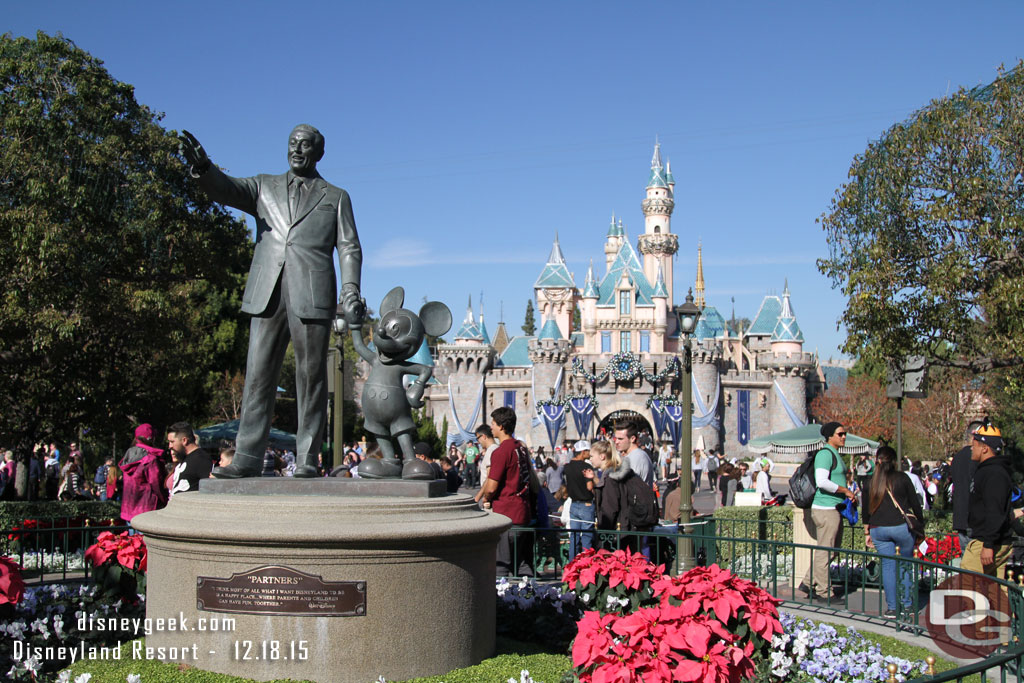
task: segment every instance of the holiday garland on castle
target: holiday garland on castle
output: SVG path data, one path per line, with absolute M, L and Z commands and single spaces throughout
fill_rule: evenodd
M 649 397 L 646 401 L 646 407 L 651 408 L 655 402 L 659 403 L 660 407 L 671 406 L 677 406 L 682 405 L 677 397 L 670 395 L 658 395 L 656 394 Z
M 591 373 L 585 368 L 582 358 L 578 356 L 572 360 L 572 371 L 574 375 L 581 377 L 589 383 L 593 384 L 598 382 L 610 375 L 618 382 L 624 382 L 633 380 L 637 377 L 641 376 L 650 383 L 654 385 L 662 384 L 669 378 L 678 376 L 681 367 L 681 363 L 678 357 L 673 357 L 668 360 L 666 367 L 656 374 L 647 372 L 638 356 L 631 352 L 625 351 L 613 355 L 603 370 L 596 373 Z
M 600 404 L 596 396 L 593 396 L 589 394 L 581 393 L 569 394 L 564 397 L 564 402 L 569 403 L 576 401 L 589 400 L 595 410 L 599 407 Z

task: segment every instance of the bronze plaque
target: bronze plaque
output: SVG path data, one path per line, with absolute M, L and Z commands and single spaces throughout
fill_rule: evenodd
M 366 581 L 323 581 L 322 577 L 312 575 L 285 566 L 264 566 L 247 572 L 234 574 L 229 578 L 197 577 L 197 609 L 206 611 L 251 614 L 301 616 L 364 616 L 366 612 Z

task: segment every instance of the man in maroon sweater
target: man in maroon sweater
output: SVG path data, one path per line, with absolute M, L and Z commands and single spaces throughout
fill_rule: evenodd
M 515 526 L 525 526 L 530 522 L 529 484 L 530 465 L 528 451 L 524 445 L 513 437 L 516 424 L 515 411 L 507 407 L 499 407 L 491 413 L 491 430 L 499 445 L 492 455 L 488 474 L 482 489 L 482 499 L 484 508 L 508 517 Z M 497 547 L 496 576 L 509 576 L 517 563 L 513 560 L 518 559 L 519 575 L 532 574 L 528 564 L 529 551 L 523 544 L 517 544 L 519 558 L 512 557 L 514 534 L 511 530 L 502 533 Z M 524 539 L 529 539 L 530 535 L 524 535 Z

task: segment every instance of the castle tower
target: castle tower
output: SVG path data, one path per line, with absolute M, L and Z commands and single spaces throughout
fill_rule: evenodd
M 787 281 L 782 296 L 782 308 L 771 337 L 770 352 L 764 355 L 764 364 L 772 376 L 773 387 L 769 403 L 771 427 L 772 432 L 782 431 L 796 427 L 790 413 L 799 421 L 806 422 L 807 418 L 806 402 L 807 379 L 816 365 L 815 354 L 802 352 L 804 338 L 796 321 L 790 299 L 790 294 Z
M 456 334 L 454 343 L 437 346 L 438 358 L 437 368 L 439 382 L 450 385 L 455 409 L 460 420 L 467 421 L 472 414 L 479 394 L 481 378 L 493 368 L 495 355 L 494 347 L 484 341 L 484 333 L 473 317 L 471 296 L 466 315 Z M 481 415 L 487 415 L 488 405 L 481 405 Z M 463 427 L 471 431 L 477 426 L 463 423 Z M 453 425 L 452 416 L 448 414 L 449 424 Z M 444 418 L 436 416 L 438 424 Z
M 582 295 L 581 318 L 584 336 L 584 353 L 599 353 L 597 334 L 597 302 L 600 296 L 598 286 L 593 273 L 593 261 L 591 260 L 587 273 Z
M 568 338 L 572 333 L 573 312 L 577 301 L 577 292 L 574 280 L 567 266 L 556 234 L 552 249 L 548 260 L 534 285 L 538 308 L 543 320 L 552 320 L 557 324 L 562 336 Z
M 692 358 L 692 371 L 695 384 L 694 393 L 699 393 L 705 408 L 718 416 L 719 426 L 709 425 L 693 429 L 693 440 L 696 445 L 699 436 L 703 436 L 706 448 L 720 450 L 721 442 L 720 438 L 723 400 L 720 387 L 718 396 L 715 395 L 718 379 L 722 370 L 722 347 L 713 338 L 693 343 Z M 694 417 L 699 417 L 701 412 L 698 407 L 698 401 L 693 398 Z
M 644 272 L 649 282 L 655 281 L 659 262 L 663 270 L 669 302 L 673 302 L 673 255 L 678 251 L 678 237 L 671 233 L 671 217 L 674 207 L 674 179 L 671 174 L 670 165 L 667 169 L 661 162 L 660 143 L 656 143 L 651 165 L 651 171 L 642 208 L 645 218 L 644 232 L 639 238 L 639 249 L 644 259 Z
M 569 356 L 569 341 L 561 335 L 559 327 L 554 320 L 547 319 L 543 324 L 536 337 L 530 340 L 528 346 L 528 354 L 533 367 L 533 383 L 537 392 L 533 400 L 542 400 L 550 398 L 550 390 L 554 388 L 560 372 L 564 368 Z M 545 427 L 541 425 L 536 428 L 532 435 L 532 443 L 548 445 L 548 438 Z M 562 383 L 563 395 L 568 388 L 568 379 L 563 377 Z M 519 429 L 523 432 L 531 426 L 528 421 Z M 558 438 L 561 442 L 565 432 Z
M 650 348 L 650 353 L 663 353 L 665 348 L 665 337 L 667 329 L 669 301 L 669 296 L 666 286 L 660 261 L 657 268 L 657 274 L 652 295 L 652 300 L 655 306 L 653 323 L 651 331 Z
M 604 250 L 606 257 L 606 273 L 611 267 L 621 247 L 624 240 L 624 228 L 620 218 L 617 224 L 614 213 L 613 213 L 606 239 Z

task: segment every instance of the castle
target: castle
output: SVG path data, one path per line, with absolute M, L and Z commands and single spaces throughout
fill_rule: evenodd
M 644 228 L 634 248 L 621 219 L 613 218 L 605 238 L 603 275 L 596 274 L 592 260 L 581 289 L 568 269 L 557 236 L 533 289 L 541 324 L 536 336 L 509 336 L 501 323 L 491 339 L 481 313 L 477 319 L 470 306 L 452 341 L 436 348 L 435 379 L 425 397 L 428 412 L 439 426 L 447 417 L 449 442 L 461 443 L 498 406 L 514 407 L 518 418 L 517 437 L 533 447 L 550 445 L 548 426 L 538 415 L 538 402 L 558 405 L 567 397 L 594 396 L 597 406 L 589 433 L 580 435 L 567 409 L 556 442 L 588 437 L 622 417 L 630 417 L 656 431 L 650 398 L 671 401 L 681 390 L 678 361 L 682 348 L 675 309 L 685 293 L 675 291 L 673 259 L 678 250 L 678 238 L 671 230 L 675 186 L 670 164 L 662 164 L 660 145 L 656 143 L 643 202 Z M 692 339 L 694 443 L 702 439 L 706 448 L 723 448 L 728 455 L 740 455 L 751 438 L 793 428 L 807 422 L 807 403 L 825 387 L 825 375 L 815 353 L 806 352 L 787 286 L 781 296 L 767 295 L 746 330 L 732 330 L 718 310 L 705 302 L 702 254 L 698 247 L 694 303 L 703 310 Z M 579 324 L 573 324 L 577 307 Z

